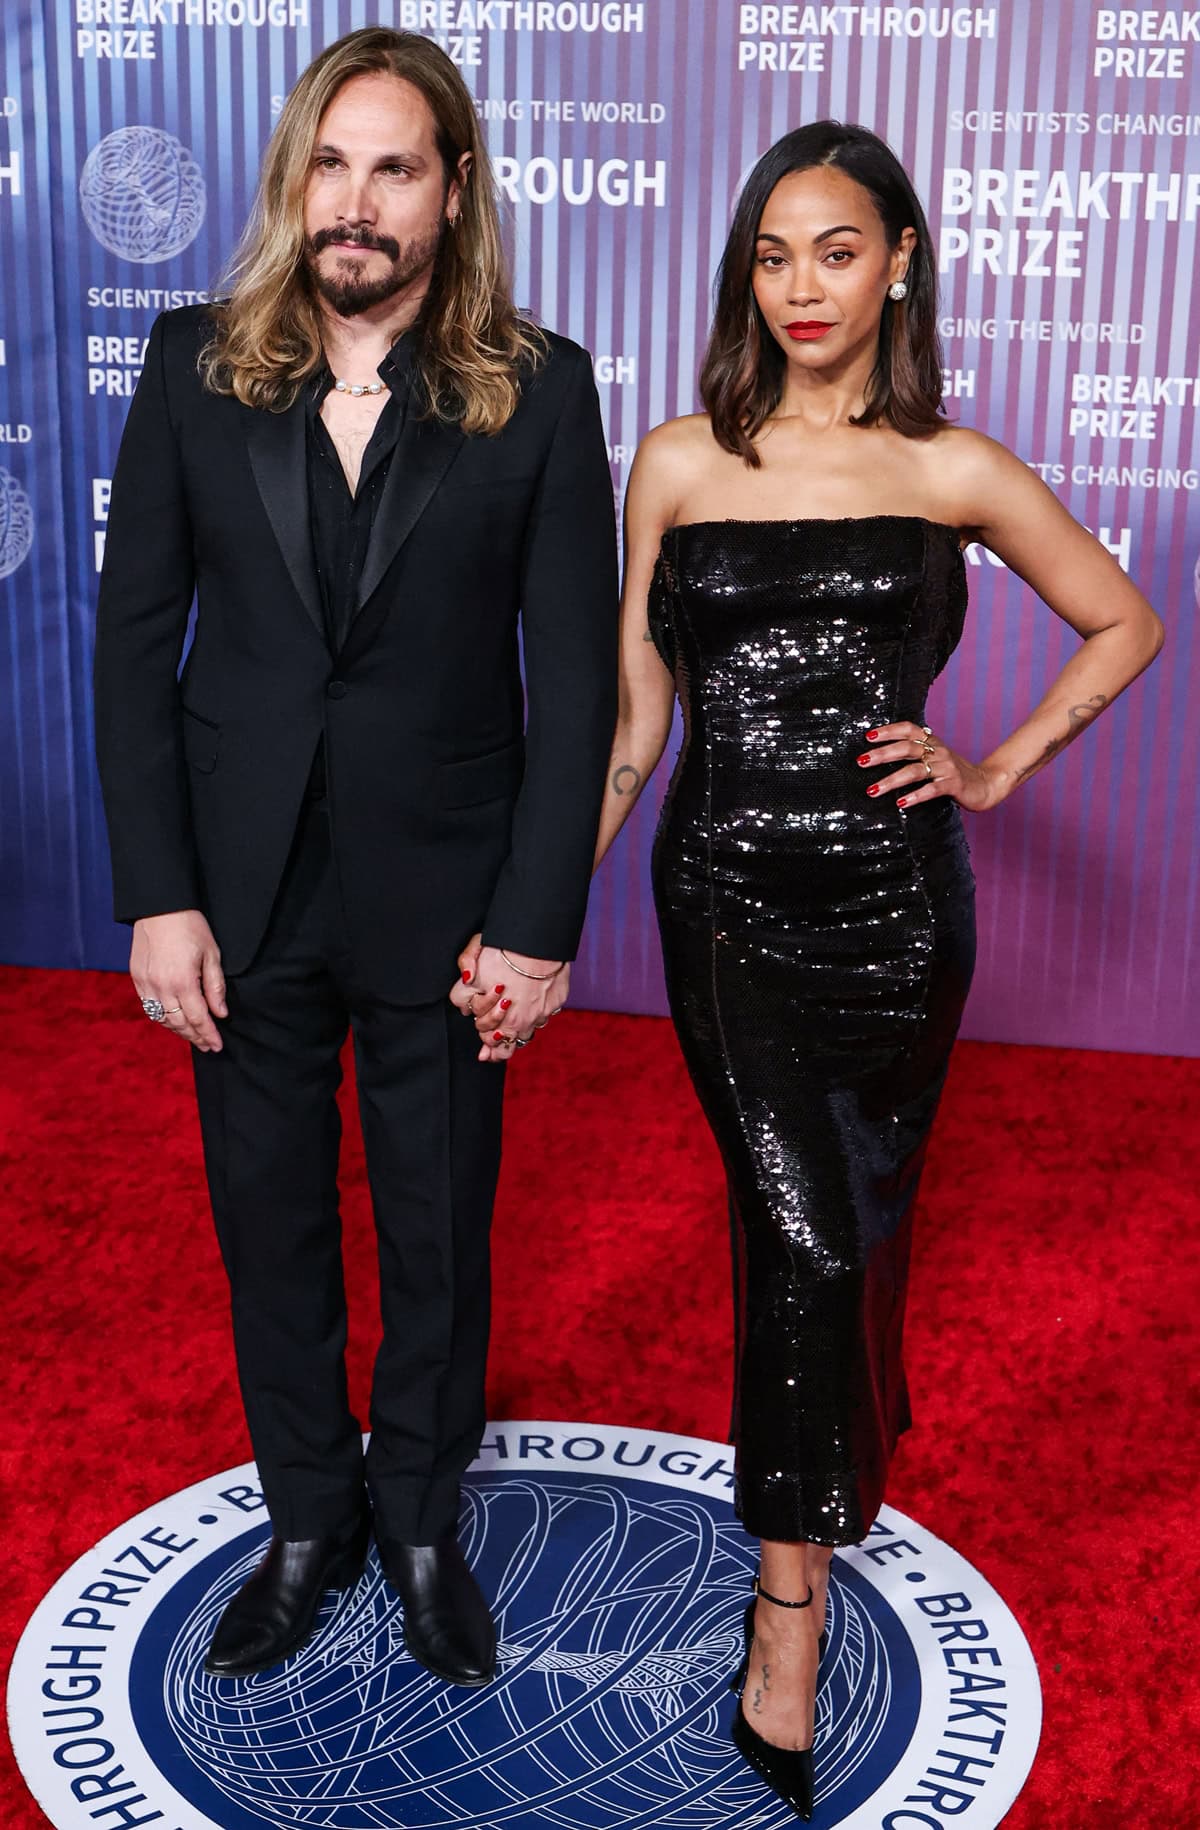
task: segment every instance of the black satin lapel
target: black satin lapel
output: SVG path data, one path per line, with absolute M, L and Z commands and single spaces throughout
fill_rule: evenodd
M 404 542 L 408 538 L 462 444 L 464 435 L 459 427 L 431 418 L 422 419 L 410 408 L 391 458 L 360 579 L 356 606 L 360 612 L 378 586 Z
M 251 464 L 267 514 L 299 597 L 319 634 L 325 638 L 323 613 L 313 557 L 308 494 L 305 408 L 301 398 L 283 413 L 246 409 L 246 436 Z

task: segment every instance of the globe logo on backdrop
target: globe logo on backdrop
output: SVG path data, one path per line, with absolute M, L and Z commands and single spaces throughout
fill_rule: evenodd
M 106 136 L 90 151 L 80 178 L 80 199 L 83 215 L 93 235 L 110 252 L 126 260 L 146 264 L 171 258 L 190 245 L 199 231 L 206 214 L 206 191 L 203 173 L 188 148 L 173 135 L 159 128 L 138 125 L 119 129 Z
M 9 576 L 19 568 L 28 555 L 33 541 L 34 521 L 32 505 L 26 492 L 16 477 L 0 467 L 0 579 Z
M 12 1737 L 24 1775 L 53 1825 L 81 1828 L 121 1774 L 128 1820 L 155 1812 L 188 1830 L 401 1830 L 544 1830 L 785 1830 L 795 1819 L 739 1758 L 731 1743 L 729 1678 L 742 1654 L 741 1622 L 758 1554 L 731 1511 L 729 1449 L 690 1439 L 589 1425 L 495 1424 L 462 1492 L 461 1540 L 497 1615 L 498 1678 L 483 1691 L 455 1689 L 432 1677 L 405 1652 L 401 1606 L 373 1557 L 354 1591 L 327 1598 L 314 1639 L 282 1666 L 238 1682 L 208 1677 L 201 1662 L 219 1612 L 261 1557 L 269 1532 L 252 1466 L 212 1478 L 142 1515 L 83 1558 L 46 1596 L 22 1638 L 9 1687 Z M 1000 1599 L 961 1557 L 886 1508 L 868 1540 L 836 1558 L 817 1714 L 817 1792 L 822 1823 L 873 1829 L 909 1795 L 928 1801 L 947 1794 L 946 1763 L 970 1754 L 972 1825 L 994 1830 L 1020 1787 L 1036 1749 L 1041 1699 L 1029 1649 Z M 956 1639 L 970 1649 L 956 1668 L 946 1651 Z

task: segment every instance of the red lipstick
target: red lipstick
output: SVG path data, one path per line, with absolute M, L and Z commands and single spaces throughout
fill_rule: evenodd
M 797 320 L 785 326 L 786 333 L 795 341 L 819 340 L 834 326 L 828 322 L 812 320 Z

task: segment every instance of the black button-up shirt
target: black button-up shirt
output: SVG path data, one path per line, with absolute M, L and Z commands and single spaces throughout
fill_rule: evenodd
M 314 377 L 306 392 L 308 496 L 313 555 L 322 601 L 326 638 L 332 655 L 336 656 L 344 643 L 355 613 L 359 584 L 376 516 L 408 403 L 411 371 L 411 333 L 405 333 L 392 347 L 376 370 L 391 395 L 378 419 L 364 453 L 356 490 L 352 492 L 332 439 L 319 410 L 335 379 L 326 365 Z
M 393 345 L 376 370 L 390 392 L 364 453 L 356 491 L 352 492 L 319 408 L 336 380 L 326 364 L 312 378 L 305 396 L 309 517 L 314 562 L 320 590 L 327 645 L 335 658 L 344 643 L 355 614 L 360 578 L 388 472 L 408 407 L 413 362 L 413 335 L 407 331 Z M 323 799 L 327 791 L 325 746 L 322 738 L 312 765 L 308 789 L 310 799 Z

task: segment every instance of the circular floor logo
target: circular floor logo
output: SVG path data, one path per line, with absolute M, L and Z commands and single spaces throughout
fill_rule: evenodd
M 732 1513 L 729 1448 L 693 1439 L 594 1425 L 492 1424 L 463 1491 L 462 1541 L 498 1618 L 497 1682 L 482 1692 L 448 1688 L 405 1653 L 400 1605 L 373 1557 L 355 1591 L 327 1600 L 313 1641 L 283 1666 L 242 1681 L 205 1675 L 202 1658 L 220 1610 L 260 1557 L 269 1529 L 253 1465 L 208 1479 L 130 1521 L 75 1564 L 41 1603 L 19 1644 L 9 1685 L 12 1743 L 31 1791 L 58 1830 L 122 1821 L 176 1830 L 383 1830 L 411 1826 L 449 1830 L 783 1830 L 795 1821 L 731 1747 L 729 1678 L 741 1654 L 741 1621 L 757 1554 Z M 1040 1725 L 1040 1690 L 1031 1651 L 1003 1602 L 970 1564 L 911 1521 L 886 1507 L 866 1541 L 835 1558 L 827 1646 L 817 1703 L 817 1822 L 878 1830 L 943 1830 L 969 1806 L 974 1830 L 997 1826 L 1030 1770 Z

